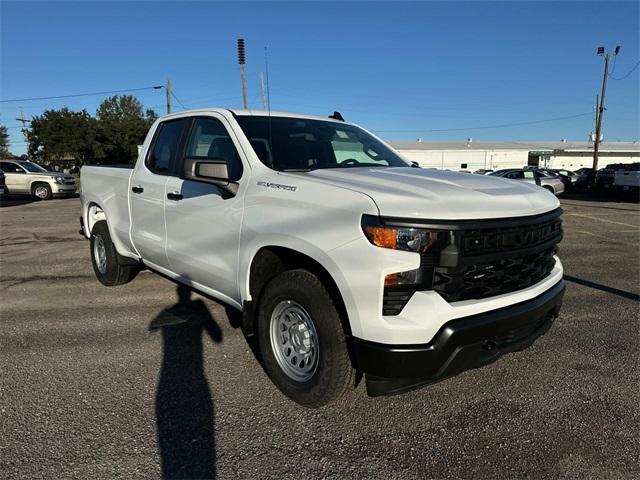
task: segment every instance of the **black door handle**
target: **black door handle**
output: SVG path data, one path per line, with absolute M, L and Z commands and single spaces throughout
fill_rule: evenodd
M 183 195 L 177 192 L 169 192 L 171 193 L 167 193 L 167 197 L 169 200 L 178 201 L 183 199 Z
M 137 193 L 138 194 L 143 192 L 144 191 L 143 187 L 139 186 L 135 186 L 131 188 L 131 189 L 133 193 Z

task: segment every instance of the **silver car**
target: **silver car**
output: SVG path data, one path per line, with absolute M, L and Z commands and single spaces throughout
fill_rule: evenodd
M 534 169 L 505 169 L 492 172 L 488 175 L 495 176 L 499 176 L 505 178 L 524 181 L 540 186 L 548 190 L 556 196 L 562 194 L 565 189 L 564 184 L 561 177 L 547 172 Z

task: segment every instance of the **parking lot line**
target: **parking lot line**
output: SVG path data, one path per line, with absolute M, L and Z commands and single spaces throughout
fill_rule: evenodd
M 637 228 L 640 228 L 639 226 L 626 223 L 613 221 L 596 217 L 592 216 L 574 213 L 566 213 L 563 215 L 568 216 L 573 216 L 587 218 L 593 220 L 620 225 Z

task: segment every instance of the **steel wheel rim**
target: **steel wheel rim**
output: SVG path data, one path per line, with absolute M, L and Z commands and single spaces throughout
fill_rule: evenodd
M 107 258 L 105 245 L 102 236 L 96 236 L 94 243 L 94 256 L 96 263 L 98 269 L 101 274 L 105 274 L 107 270 Z
M 270 323 L 270 338 L 272 350 L 281 369 L 288 377 L 298 382 L 305 382 L 312 378 L 317 369 L 319 354 L 319 340 L 312 318 L 302 306 L 294 301 L 287 300 L 279 303 L 272 312 Z
M 45 186 L 37 186 L 35 190 L 35 195 L 39 198 L 43 199 L 47 197 L 48 196 L 48 192 Z

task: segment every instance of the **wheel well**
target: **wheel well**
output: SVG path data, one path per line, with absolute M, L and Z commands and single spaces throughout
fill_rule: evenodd
M 296 269 L 304 269 L 315 275 L 323 284 L 331 296 L 342 320 L 345 333 L 351 334 L 346 308 L 340 290 L 329 272 L 318 262 L 309 256 L 288 248 L 274 246 L 261 248 L 255 256 L 251 264 L 249 276 L 249 289 L 252 300 L 252 306 L 248 310 L 249 315 L 244 321 L 245 333 L 253 333 L 256 319 L 255 312 L 259 303 L 262 290 L 270 280 L 285 271 Z
M 87 229 L 90 235 L 94 225 L 99 221 L 104 220 L 106 221 L 106 217 L 101 207 L 95 203 L 91 203 L 88 207 L 87 212 Z
M 548 185 L 544 185 L 543 188 L 544 188 L 550 191 L 550 192 L 555 194 L 555 191 L 553 187 Z
M 51 187 L 47 182 L 43 181 L 38 181 L 36 180 L 31 183 L 30 189 L 31 193 L 38 185 L 45 185 L 51 188 Z

